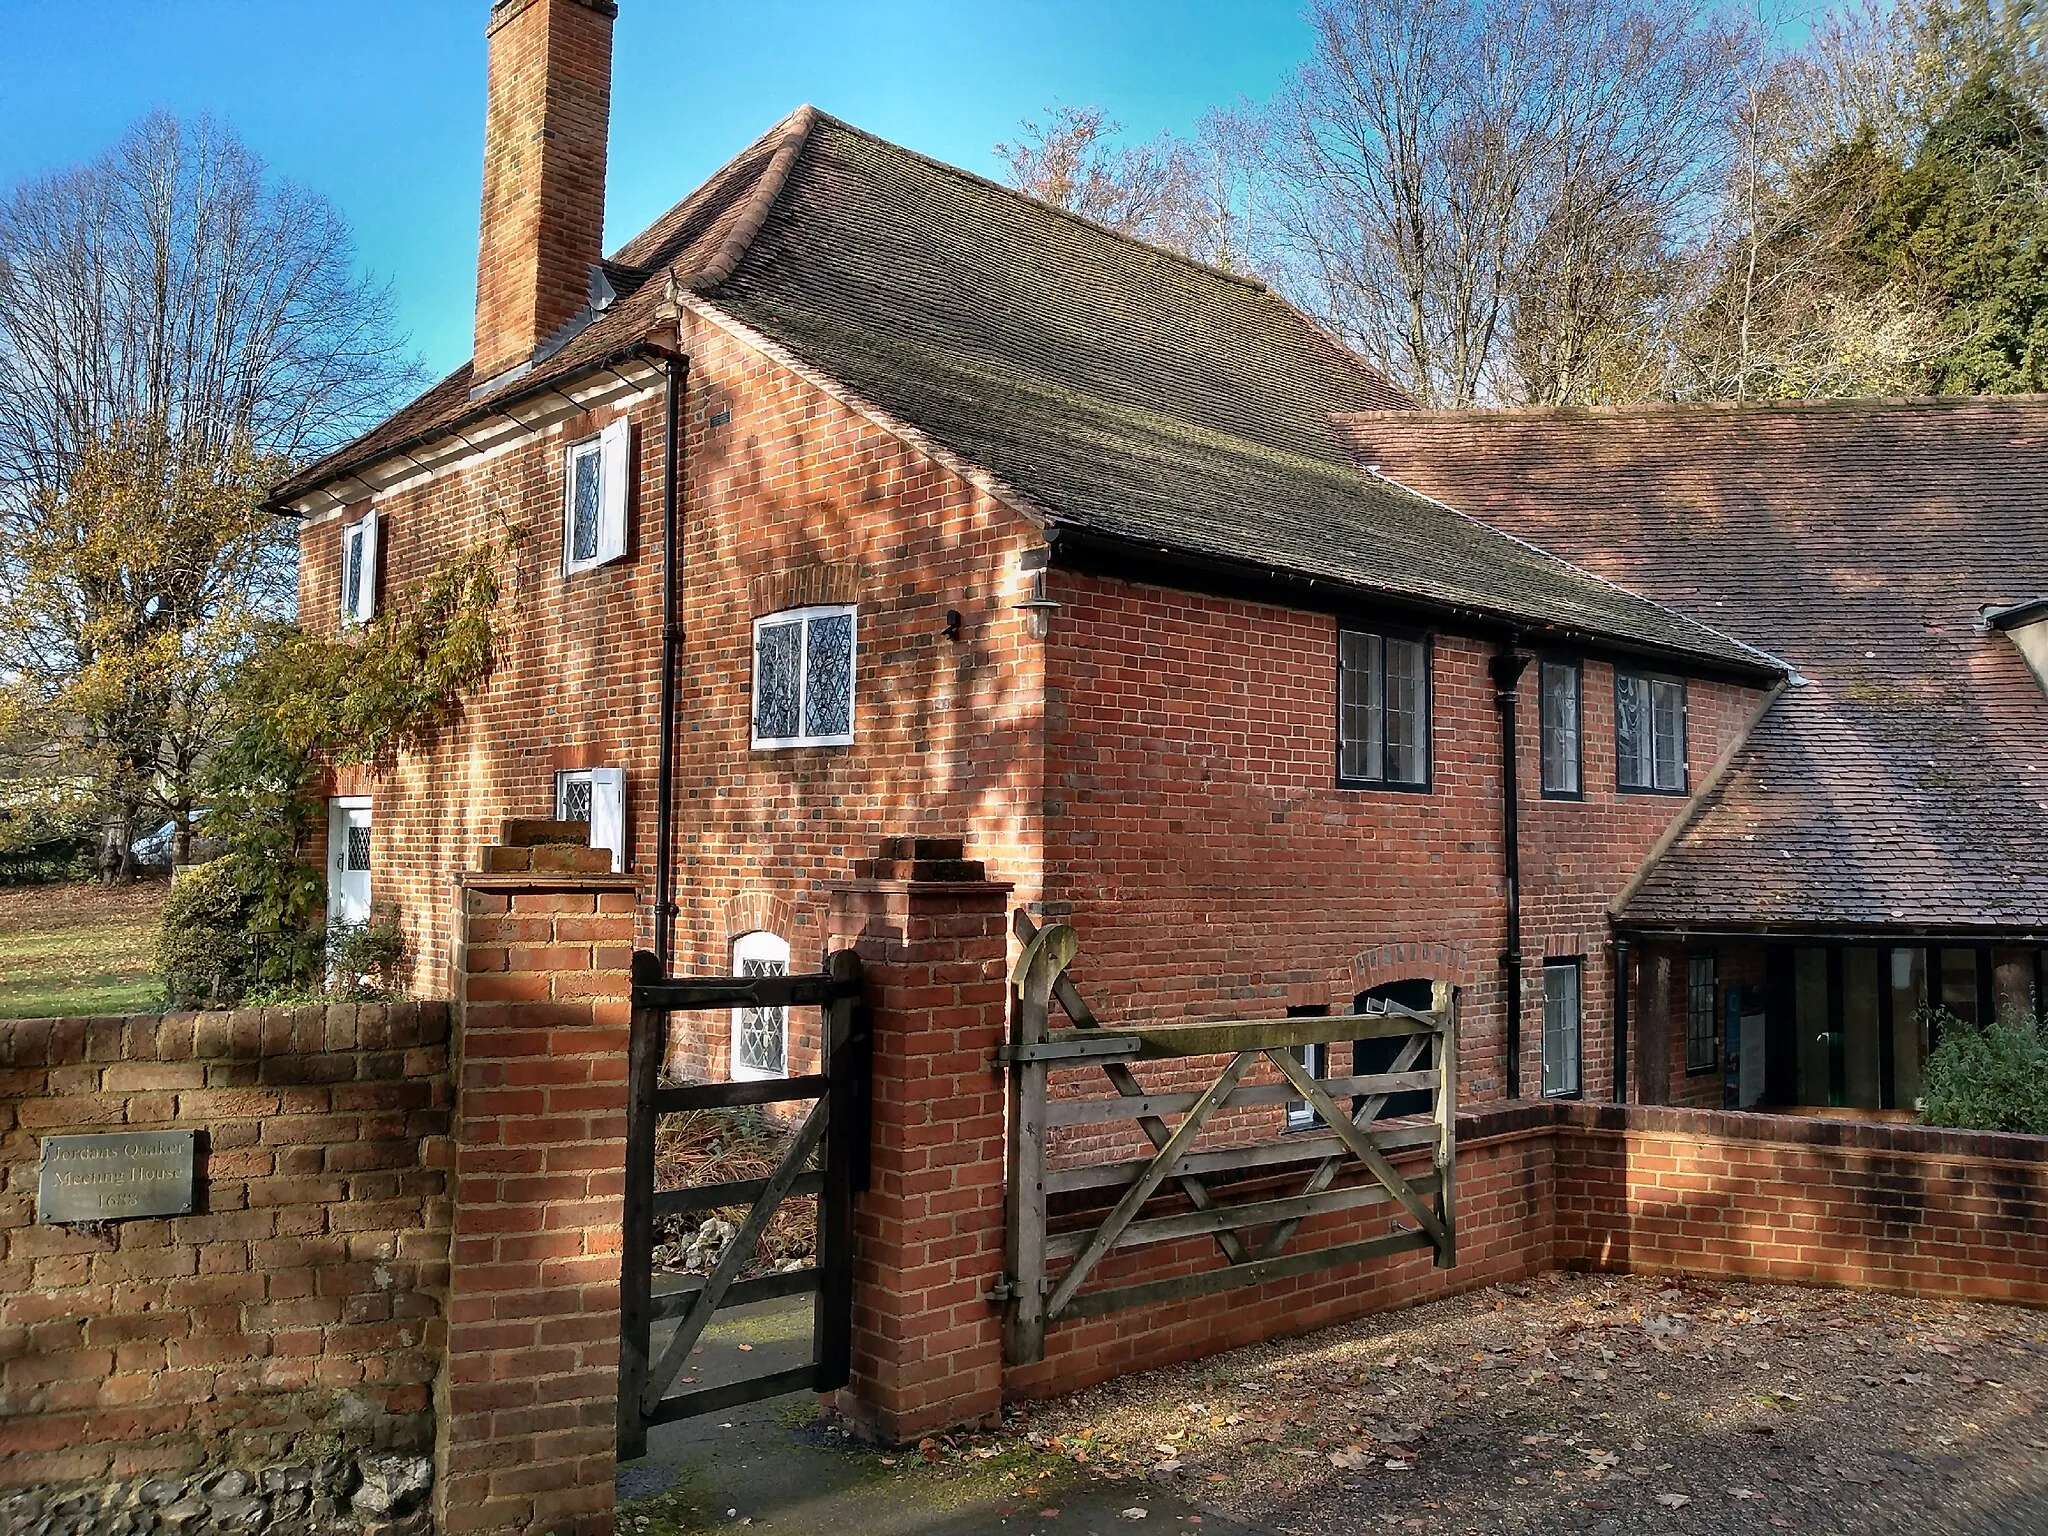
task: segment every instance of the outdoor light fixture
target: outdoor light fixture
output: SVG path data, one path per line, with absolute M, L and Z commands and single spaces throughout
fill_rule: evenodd
M 1045 595 L 1043 568 L 1034 572 L 1030 596 L 1012 606 L 1024 616 L 1028 631 L 1034 639 L 1044 640 L 1048 634 L 1052 615 L 1060 609 L 1061 604 Z
M 945 617 L 945 635 L 949 640 L 958 641 L 961 635 L 963 619 L 960 611 L 956 609 L 947 609 Z

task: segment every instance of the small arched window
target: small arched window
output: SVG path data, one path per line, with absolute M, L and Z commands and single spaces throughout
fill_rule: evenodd
M 734 1009 L 732 1024 L 732 1076 L 736 1079 L 758 1079 L 786 1076 L 788 1055 L 787 1010 L 781 1007 L 747 1006 Z M 779 976 L 788 975 L 790 950 L 787 940 L 765 930 L 744 934 L 733 942 L 733 975 L 741 977 Z

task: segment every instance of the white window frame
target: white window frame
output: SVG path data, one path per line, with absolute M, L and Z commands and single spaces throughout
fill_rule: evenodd
M 365 919 L 374 910 L 375 890 L 374 839 L 375 816 L 372 796 L 333 796 L 329 800 L 329 887 L 325 918 L 331 926 L 341 920 L 336 889 L 340 875 L 346 872 L 346 832 L 349 812 L 360 811 L 369 813 L 372 836 L 372 864 L 362 872 L 366 875 Z
M 555 818 L 567 821 L 567 791 L 572 784 L 587 783 L 590 787 L 589 846 L 611 851 L 613 872 L 622 872 L 625 867 L 626 845 L 624 822 L 624 771 L 617 768 L 598 767 L 586 769 L 557 771 L 555 778 Z
M 565 447 L 562 507 L 562 569 L 565 577 L 619 560 L 626 553 L 626 508 L 629 464 L 630 424 L 623 416 L 605 426 L 597 435 L 572 442 Z M 578 461 L 594 453 L 599 466 L 599 512 L 593 555 L 579 559 L 575 553 L 575 486 Z
M 752 631 L 752 689 L 749 702 L 751 743 L 755 749 L 772 750 L 806 746 L 848 746 L 854 744 L 858 690 L 859 623 L 857 604 L 817 605 L 783 610 L 755 618 Z M 845 616 L 851 620 L 848 665 L 848 729 L 843 733 L 824 735 L 802 734 L 809 680 L 810 626 L 815 619 Z M 786 737 L 765 737 L 759 734 L 759 706 L 761 697 L 760 642 L 763 629 L 801 624 L 798 669 L 797 710 L 798 735 Z
M 374 508 L 353 523 L 344 524 L 341 530 L 339 602 L 342 626 L 347 627 L 365 626 L 375 614 L 377 598 L 378 515 Z M 353 602 L 350 593 L 350 577 L 353 569 L 357 577 Z
M 741 1044 L 747 1015 L 758 1010 L 737 1007 L 732 1012 L 730 1049 L 731 1077 L 735 1080 L 769 1080 L 788 1076 L 789 1066 L 788 1009 L 779 1007 L 772 1010 L 759 1010 L 774 1013 L 780 1032 L 781 1071 L 771 1070 L 744 1063 Z M 756 930 L 737 937 L 732 944 L 732 972 L 736 977 L 747 974 L 746 966 L 749 961 L 779 964 L 780 970 L 773 974 L 789 975 L 790 945 L 781 937 L 767 930 Z
M 1583 1055 L 1583 962 L 1578 956 L 1547 959 L 1543 968 L 1541 1084 L 1545 1098 L 1572 1098 L 1582 1095 L 1584 1070 Z M 1568 1020 L 1553 1014 L 1552 975 L 1567 975 L 1571 978 L 1570 995 L 1571 1016 Z M 1569 1031 L 1569 1081 L 1565 1080 L 1565 1064 L 1562 1051 L 1552 1051 L 1553 1033 L 1561 1034 L 1567 1027 Z
M 1319 1042 L 1290 1048 L 1294 1057 L 1302 1063 L 1311 1077 L 1319 1080 L 1328 1076 L 1329 1043 Z M 1285 1130 L 1290 1131 L 1310 1130 L 1321 1123 L 1318 1113 L 1306 1100 L 1289 1100 L 1286 1105 Z

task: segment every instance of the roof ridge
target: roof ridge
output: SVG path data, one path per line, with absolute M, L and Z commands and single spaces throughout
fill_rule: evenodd
M 748 191 L 743 209 L 710 258 L 688 277 L 686 285 L 695 292 L 708 292 L 729 278 L 743 259 L 779 197 L 820 113 L 810 104 L 802 104 L 769 132 L 784 135 L 754 186 Z
M 2018 405 L 2048 405 L 2048 392 L 1958 395 L 1843 396 L 1769 400 L 1656 401 L 1578 406 L 1544 405 L 1386 408 L 1332 413 L 1337 422 L 1377 420 L 1414 422 L 1431 420 L 1514 421 L 1677 416 L 1693 413 L 1721 415 L 1782 413 L 1787 414 L 1918 409 L 1961 409 Z
M 1249 274 L 1235 272 L 1139 238 L 1096 221 L 1050 201 L 949 162 L 931 156 L 820 110 L 817 117 L 855 136 L 906 155 L 948 175 L 969 180 L 1131 246 L 1189 268 L 1242 285 L 1273 297 L 1279 297 L 1263 279 Z

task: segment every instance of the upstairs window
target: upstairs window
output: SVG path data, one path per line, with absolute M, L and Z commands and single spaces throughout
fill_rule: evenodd
M 1546 961 L 1544 967 L 1542 1061 L 1542 1093 L 1547 1097 L 1573 1097 L 1581 1092 L 1581 967 L 1578 958 Z
M 853 738 L 855 672 L 855 607 L 846 605 L 797 608 L 755 620 L 752 741 L 755 748 L 851 745 Z
M 341 533 L 340 612 L 343 626 L 366 625 L 375 613 L 377 578 L 378 517 L 373 509 L 357 522 L 343 526 Z
M 1711 1072 L 1717 1064 L 1717 987 L 1716 956 L 1711 952 L 1691 953 L 1688 958 L 1687 1069 L 1689 1073 Z
M 626 548 L 626 512 L 628 473 L 629 423 L 623 417 L 607 425 L 597 436 L 571 444 L 566 450 L 563 528 L 563 571 L 566 576 L 622 558 Z
M 610 850 L 614 872 L 623 871 L 626 849 L 623 825 L 623 770 L 615 768 L 595 768 L 560 772 L 556 776 L 556 820 L 589 823 L 589 846 Z
M 1541 770 L 1541 789 L 1544 796 L 1556 798 L 1580 798 L 1582 794 L 1581 769 L 1581 666 L 1577 661 L 1544 659 L 1539 667 Z
M 1430 647 L 1426 638 L 1402 637 L 1342 628 L 1338 634 L 1338 777 L 1340 784 L 1422 790 L 1429 788 Z
M 732 1011 L 732 1076 L 736 1079 L 756 1079 L 786 1076 L 788 1053 L 787 1009 L 780 1007 L 743 1006 Z M 733 943 L 733 974 L 738 977 L 785 976 L 789 971 L 789 944 L 776 934 L 758 930 L 742 936 Z
M 1687 789 L 1686 693 L 1683 681 L 1622 672 L 1616 672 L 1616 741 L 1618 785 L 1622 790 L 1683 794 Z

